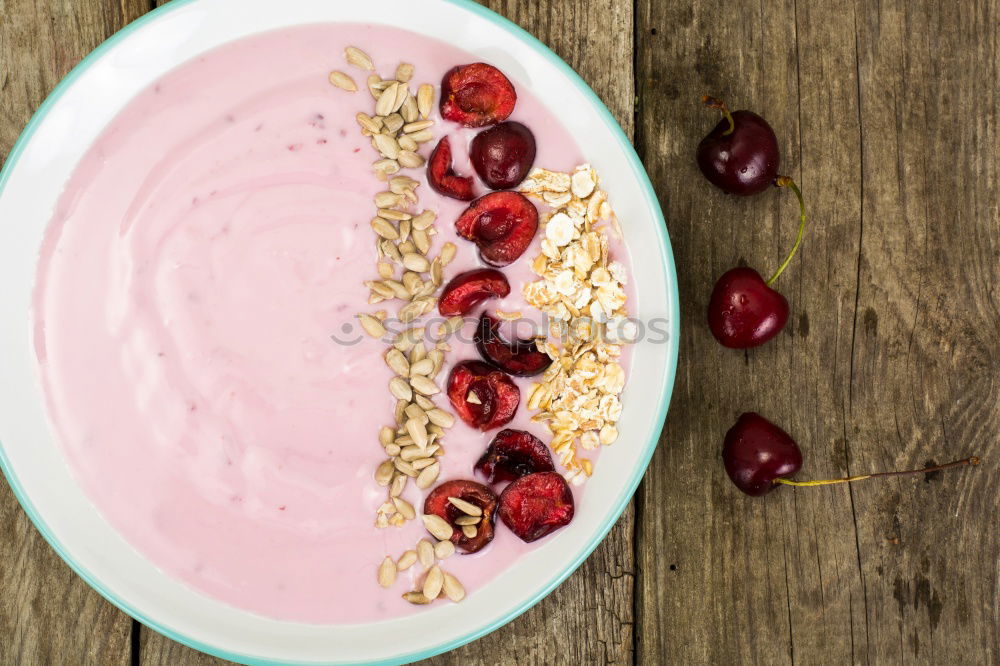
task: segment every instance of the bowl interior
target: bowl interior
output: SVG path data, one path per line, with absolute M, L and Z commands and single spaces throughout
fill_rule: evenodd
M 487 10 L 463 0 L 384 0 L 379 3 L 333 3 L 323 0 L 276 3 L 270 0 L 176 0 L 125 29 L 100 47 L 67 77 L 34 117 L 8 159 L 0 179 L 0 279 L 0 384 L 0 462 L 17 496 L 43 535 L 72 567 L 111 602 L 163 634 L 207 652 L 247 663 L 346 663 L 413 660 L 456 647 L 507 622 L 554 588 L 591 552 L 627 504 L 653 452 L 665 414 L 676 366 L 678 319 L 676 277 L 662 216 L 648 179 L 626 138 L 601 102 L 567 66 L 532 37 Z M 597 169 L 620 217 L 632 259 L 637 301 L 632 307 L 644 336 L 635 347 L 618 442 L 604 451 L 574 523 L 460 605 L 447 604 L 407 618 L 352 626 L 322 626 L 280 622 L 238 610 L 198 594 L 162 572 L 131 548 L 103 519 L 76 484 L 49 429 L 35 366 L 29 313 L 37 256 L 43 233 L 65 182 L 94 139 L 133 95 L 178 64 L 227 41 L 277 28 L 326 21 L 372 22 L 396 26 L 447 41 L 503 69 L 517 86 L 527 86 L 546 106 L 557 111 Z

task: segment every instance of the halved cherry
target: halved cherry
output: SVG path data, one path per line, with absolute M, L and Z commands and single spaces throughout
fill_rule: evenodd
M 563 477 L 558 472 L 541 472 L 524 476 L 512 482 L 502 493 L 500 499 L 499 515 L 504 524 L 521 539 L 526 542 L 532 542 L 546 536 L 570 523 L 575 513 L 575 507 L 572 491 Z
M 457 122 L 467 127 L 483 127 L 504 121 L 514 109 L 517 97 L 513 85 L 501 71 L 489 64 L 478 62 L 452 68 L 443 77 L 441 87 L 440 111 L 443 118 Z
M 548 355 L 538 350 L 534 339 L 522 340 L 518 338 L 509 343 L 501 337 L 499 330 L 500 322 L 484 312 L 480 318 L 474 338 L 477 349 L 485 361 L 509 374 L 517 376 L 533 376 L 545 371 L 552 361 Z
M 520 400 L 520 391 L 508 375 L 482 362 L 469 360 L 456 364 L 450 374 L 447 386 L 447 393 L 452 406 L 460 418 L 469 426 L 485 431 L 503 426 L 513 418 Z
M 554 466 L 548 446 L 532 434 L 520 430 L 504 429 L 497 434 L 475 466 L 475 470 L 483 474 L 491 484 L 512 481 L 529 474 L 554 470 Z
M 513 262 L 527 250 L 538 228 L 538 213 L 534 205 L 524 196 L 517 192 L 506 191 L 490 193 L 472 202 L 456 221 L 457 231 L 462 237 L 475 242 L 479 248 L 481 258 L 488 264 L 499 267 L 505 266 Z
M 484 183 L 490 188 L 496 190 L 510 189 L 518 185 L 527 176 L 533 164 L 536 153 L 536 146 L 533 134 L 526 126 L 518 122 L 508 121 L 496 125 L 482 131 L 473 138 L 470 147 L 470 157 L 474 168 Z
M 471 270 L 456 276 L 445 286 L 439 299 L 438 308 L 441 315 L 448 317 L 466 314 L 473 309 L 476 305 L 489 298 L 496 297 L 506 297 L 510 292 L 510 285 L 506 278 L 499 270 L 484 268 Z
M 498 501 L 496 494 L 489 488 L 475 481 L 463 480 L 452 480 L 441 484 L 429 493 L 425 500 L 423 512 L 441 517 L 452 526 L 453 530 L 450 540 L 460 549 L 467 553 L 473 553 L 480 550 L 494 539 L 494 526 Z M 480 521 L 474 524 L 477 530 L 476 536 L 471 538 L 465 536 L 460 526 L 456 525 L 455 520 L 467 514 L 450 502 L 448 498 L 457 498 L 478 507 L 481 511 Z
M 449 137 L 444 137 L 439 142 L 430 156 L 428 163 L 427 174 L 428 182 L 433 189 L 444 196 L 468 202 L 474 198 L 473 187 L 473 177 L 457 175 L 452 167 L 453 161 Z

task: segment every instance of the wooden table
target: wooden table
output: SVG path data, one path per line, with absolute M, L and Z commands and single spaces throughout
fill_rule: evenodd
M 825 0 L 762 2 L 711 0 L 492 0 L 487 3 L 549 44 L 591 84 L 635 141 L 665 209 L 679 273 L 683 322 L 679 372 L 662 441 L 635 501 L 587 563 L 547 599 L 503 629 L 433 662 L 458 664 L 630 662 L 659 663 L 997 663 L 1000 659 L 997 433 L 1000 428 L 1000 4 L 995 0 Z M 75 576 L 38 535 L 4 483 L 0 486 L 0 664 L 197 664 L 222 663 L 162 638 L 112 607 Z M 724 196 L 704 182 L 693 163 L 694 147 L 717 118 L 698 104 L 706 91 L 765 115 L 780 138 L 784 171 L 801 183 L 811 215 L 803 250 L 779 283 L 794 312 L 784 332 L 770 344 L 746 354 L 720 348 L 708 333 L 703 312 L 714 278 L 741 261 L 764 270 L 778 263 L 793 237 L 798 213 L 792 195 L 774 190 L 748 200 Z M 61 77 L 98 43 L 152 7 L 147 0 L 0 0 L 0 154 L 6 154 L 31 114 Z M 760 500 L 743 496 L 728 482 L 720 462 L 721 437 L 740 412 L 756 409 L 791 431 L 805 451 L 804 477 L 828 478 L 874 470 L 912 468 L 978 453 L 985 461 L 978 469 L 819 488 L 781 489 Z

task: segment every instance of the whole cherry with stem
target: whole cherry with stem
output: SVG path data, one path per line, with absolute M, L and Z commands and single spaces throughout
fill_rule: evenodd
M 941 465 L 933 465 L 918 469 L 899 471 L 886 471 L 833 479 L 798 481 L 787 478 L 800 470 L 802 463 L 801 450 L 788 433 L 757 413 L 749 412 L 741 415 L 734 426 L 726 433 L 722 455 L 726 470 L 733 483 L 743 492 L 752 496 L 764 495 L 779 485 L 802 487 L 849 483 L 877 477 L 899 476 L 933 472 L 970 465 L 979 465 L 980 459 L 974 456 Z
M 771 286 L 783 272 L 800 247 L 806 223 L 805 205 L 800 189 L 790 177 L 777 174 L 780 157 L 776 137 L 767 122 L 755 113 L 743 110 L 731 113 L 721 100 L 707 96 L 702 99 L 708 107 L 719 109 L 724 117 L 699 145 L 697 154 L 698 164 L 707 179 L 725 192 L 743 196 L 759 193 L 771 186 L 786 187 L 794 192 L 800 204 L 800 223 L 795 242 L 787 257 L 766 282 L 757 271 L 748 267 L 738 267 L 724 273 L 715 284 L 708 306 L 709 327 L 715 338 L 726 347 L 742 349 L 758 346 L 775 337 L 787 323 L 789 312 L 788 301 Z

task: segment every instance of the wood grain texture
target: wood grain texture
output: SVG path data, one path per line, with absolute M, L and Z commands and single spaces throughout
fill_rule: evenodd
M 122 665 L 130 663 L 132 619 L 109 604 L 72 572 L 45 542 L 20 507 L 6 483 L 0 485 L 0 664 L 79 664 Z M 64 75 L 103 40 L 148 9 L 146 1 L 92 2 L 29 0 L 0 0 L 0 156 L 5 157 L 35 109 Z
M 593 86 L 635 141 L 664 205 L 678 266 L 683 315 L 680 367 L 667 427 L 636 502 L 584 566 L 543 602 L 498 632 L 432 661 L 443 664 L 544 663 L 1000 663 L 997 435 L 1000 423 L 1000 191 L 998 0 L 941 3 L 880 0 L 752 3 L 741 0 L 554 0 L 541 2 L 485 1 L 552 47 Z M 785 172 L 801 183 L 810 211 L 810 224 L 801 254 L 777 284 L 794 312 L 785 332 L 766 346 L 745 354 L 720 348 L 703 323 L 705 306 L 715 277 L 740 262 L 766 272 L 779 262 L 794 237 L 797 208 L 790 194 L 775 190 L 747 200 L 724 196 L 702 180 L 693 162 L 694 146 L 716 120 L 697 101 L 707 91 L 765 115 L 778 133 Z M 42 541 L 5 487 L 0 496 L 0 663 L 128 663 L 130 622 L 77 579 Z M 31 113 L 63 74 L 104 37 L 162 0 L 0 0 L 0 154 L 5 154 Z M 719 458 L 722 436 L 741 411 L 757 410 L 792 432 L 805 450 L 804 478 L 826 478 L 881 469 L 908 468 L 978 453 L 986 460 L 977 470 L 812 489 L 781 489 L 762 500 L 744 497 L 726 480 Z M 134 659 L 145 666 L 225 664 L 142 629 Z
M 998 659 L 996 533 L 998 390 L 997 237 L 997 12 L 996 3 L 802 2 L 763 3 L 693 0 L 667 3 L 648 0 L 637 3 L 638 143 L 665 207 L 677 259 L 682 298 L 681 366 L 665 434 L 638 501 L 637 657 L 643 663 L 993 663 Z M 714 278 L 742 261 L 765 273 L 776 266 L 794 237 L 797 207 L 790 194 L 772 190 L 749 201 L 726 196 L 703 182 L 692 160 L 697 142 L 717 120 L 697 103 L 704 92 L 725 96 L 737 108 L 752 108 L 771 120 L 783 153 L 782 171 L 800 182 L 810 209 L 810 224 L 801 255 L 776 285 L 789 299 L 793 316 L 780 338 L 748 354 L 721 349 L 708 334 L 704 312 Z M 720 464 L 721 439 L 741 411 L 756 410 L 790 430 L 805 450 L 805 478 L 828 478 L 883 469 L 905 469 L 980 452 L 988 462 L 975 471 L 820 488 L 780 490 L 762 500 L 741 496 L 729 483 Z

